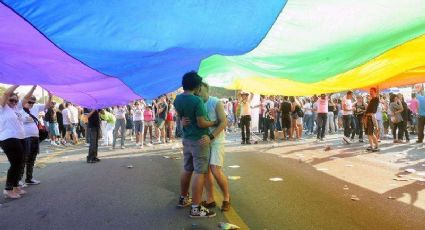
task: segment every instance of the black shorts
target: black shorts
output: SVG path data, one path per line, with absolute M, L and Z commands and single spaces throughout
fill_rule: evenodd
M 290 115 L 283 115 L 281 121 L 282 119 L 282 129 L 290 129 L 291 127 L 291 119 Z

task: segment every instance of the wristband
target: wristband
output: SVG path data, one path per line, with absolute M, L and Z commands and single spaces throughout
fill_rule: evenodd
M 209 133 L 208 135 L 211 141 L 212 140 L 215 138 L 213 134 Z

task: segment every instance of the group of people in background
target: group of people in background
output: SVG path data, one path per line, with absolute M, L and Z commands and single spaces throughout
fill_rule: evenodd
M 228 122 L 227 132 L 238 126 L 241 130 L 242 144 L 251 144 L 252 122 L 256 122 L 263 141 L 276 141 L 279 135 L 281 140 L 300 140 L 305 136 L 316 135 L 317 141 L 323 141 L 326 135 L 335 133 L 343 130 L 343 143 L 352 144 L 357 137 L 359 142 L 363 143 L 366 135 L 369 139 L 368 119 L 373 118 L 373 131 L 378 143 L 383 139 L 392 138 L 394 143 L 410 143 L 410 134 L 418 134 L 418 143 L 423 143 L 425 105 L 422 86 L 417 84 L 409 100 L 405 100 L 404 95 L 399 93 L 380 94 L 375 87 L 371 93 L 360 92 L 356 94 L 349 90 L 345 95 L 324 94 L 307 97 L 281 96 L 260 96 L 260 102 L 256 104 L 252 102 L 253 94 L 241 92 L 236 100 L 231 98 L 223 100 Z M 258 120 L 252 120 L 253 108 L 259 108 Z M 379 151 L 376 147 L 373 151 Z

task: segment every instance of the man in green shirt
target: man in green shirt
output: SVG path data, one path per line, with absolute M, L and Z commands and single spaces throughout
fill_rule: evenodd
M 184 138 L 183 139 L 184 170 L 181 176 L 181 194 L 179 200 L 178 207 L 184 207 L 188 206 L 192 203 L 188 193 L 190 182 L 194 172 L 192 186 L 193 203 L 189 216 L 193 218 L 212 217 L 216 215 L 214 212 L 206 208 L 201 205 L 202 195 L 206 177 L 208 173 L 210 154 L 210 142 L 213 137 L 209 132 L 208 128 L 214 126 L 214 122 L 208 121 L 206 111 L 202 99 L 194 94 L 200 90 L 202 79 L 196 72 L 188 72 L 183 77 L 182 84 L 184 92 L 176 97 L 174 104 L 176 110 L 179 118 L 185 117 L 190 120 L 189 124 L 183 127 Z

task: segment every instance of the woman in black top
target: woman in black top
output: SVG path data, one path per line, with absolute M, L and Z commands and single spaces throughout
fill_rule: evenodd
M 411 113 L 404 99 L 404 97 L 402 94 L 398 94 L 398 96 L 401 100 L 401 103 L 403 107 L 403 111 L 401 113 L 403 120 L 401 126 L 401 132 L 404 133 L 405 138 L 407 143 L 410 142 L 409 131 L 408 133 L 407 124 L 408 120 L 410 120 L 409 117 L 409 112 Z M 403 137 L 403 135 L 400 136 Z M 403 138 L 399 139 L 402 140 L 402 139 Z
M 363 139 L 363 131 L 364 123 L 363 121 L 366 110 L 367 105 L 364 101 L 364 99 L 361 95 L 357 96 L 355 104 L 353 105 L 354 119 L 356 123 L 356 129 L 355 133 L 359 136 L 359 142 L 364 142 Z

